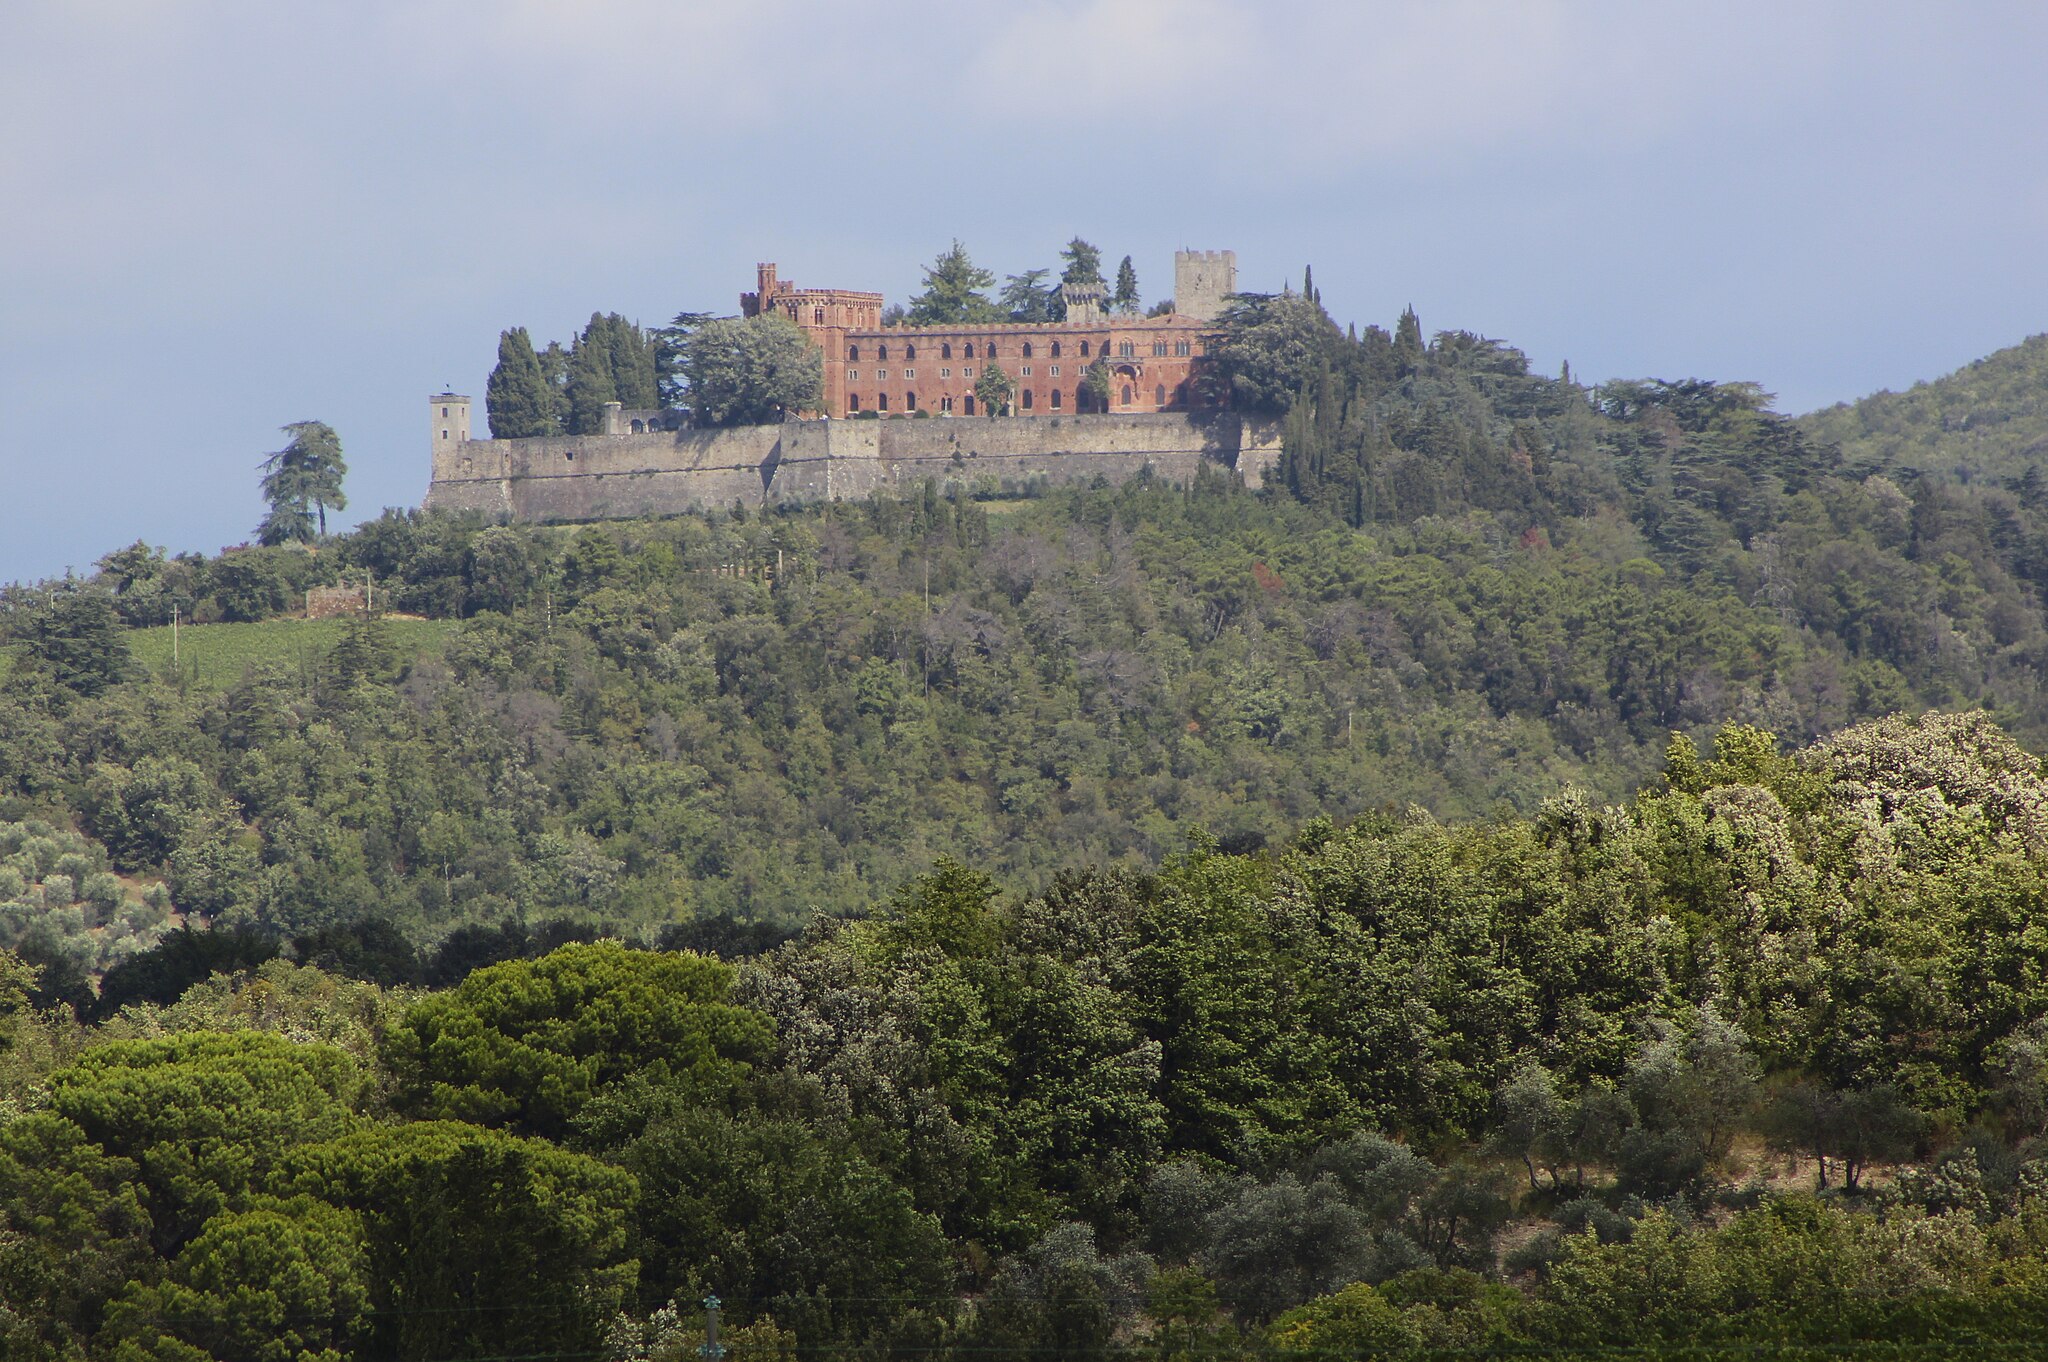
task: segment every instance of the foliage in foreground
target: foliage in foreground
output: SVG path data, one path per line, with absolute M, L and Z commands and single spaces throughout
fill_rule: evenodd
M 1775 1348 L 1789 1354 L 2031 1345 L 2048 1293 L 2048 951 L 2036 919 L 2048 876 L 2048 780 L 2039 761 L 1978 713 L 1864 724 L 1789 753 L 1758 729 L 1725 729 L 1708 753 L 1674 739 L 1660 785 L 1621 805 L 1565 790 L 1528 817 L 1447 826 L 1417 812 L 1307 825 L 1282 848 L 1235 856 L 1200 841 L 1164 866 L 1079 872 L 1020 898 L 969 866 L 944 861 L 893 899 L 741 963 L 599 942 L 481 967 L 442 993 L 388 992 L 277 958 L 214 976 L 170 1004 L 135 1002 L 91 1029 L 31 1003 L 32 973 L 0 955 L 0 1339 L 18 1357 L 436 1357 L 543 1351 L 657 1358 L 686 1339 L 688 1302 L 716 1292 L 748 1345 L 776 1355 L 1299 1356 Z

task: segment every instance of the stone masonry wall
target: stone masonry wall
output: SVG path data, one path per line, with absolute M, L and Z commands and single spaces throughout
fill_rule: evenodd
M 517 521 L 583 520 L 674 513 L 711 507 L 863 498 L 885 489 L 907 489 L 928 479 L 996 490 L 1022 490 L 1036 480 L 1056 484 L 1104 478 L 1120 482 L 1149 467 L 1160 477 L 1185 484 L 1204 461 L 1239 471 L 1255 487 L 1277 449 L 1277 431 L 1228 413 L 806 421 L 726 430 L 464 442 L 437 452 L 425 505 L 430 509 L 470 510 Z

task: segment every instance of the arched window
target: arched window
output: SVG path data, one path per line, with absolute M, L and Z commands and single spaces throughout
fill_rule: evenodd
M 917 405 L 916 394 L 913 392 L 907 392 L 905 399 L 905 409 L 913 412 L 917 410 Z
M 1125 384 L 1122 389 L 1122 404 L 1128 406 L 1132 404 L 1134 400 L 1134 391 L 1131 385 Z
M 631 433 L 637 434 L 645 432 L 646 427 L 641 419 L 636 418 L 631 421 L 630 425 Z
M 1083 357 L 1088 357 L 1090 353 L 1090 345 L 1088 341 L 1084 340 L 1080 344 L 1080 355 Z
M 970 416 L 975 414 L 975 397 L 971 394 L 964 396 L 963 409 L 965 414 Z
M 970 342 L 965 345 L 964 352 L 964 358 L 972 359 L 976 357 L 975 345 Z
M 1022 394 L 1021 399 L 1022 410 L 1031 411 L 1033 407 L 1033 392 L 1029 389 L 1025 389 Z
M 877 403 L 877 409 L 881 411 L 887 411 L 889 408 L 889 400 L 886 393 L 878 394 Z
M 888 351 L 885 344 L 877 346 L 877 356 L 878 360 L 888 360 Z
M 1163 384 L 1156 386 L 1155 403 L 1156 405 L 1163 408 L 1166 404 L 1166 390 Z
M 1062 394 L 1060 390 L 1054 389 L 1050 395 L 1050 405 L 1051 409 L 1057 411 L 1061 409 L 1062 405 Z
M 1027 341 L 1022 344 L 1021 355 L 1022 358 L 1028 359 L 1033 357 L 1033 347 L 1031 343 Z
M 847 358 L 849 362 L 857 362 L 860 358 L 859 346 L 856 344 L 848 346 Z
M 907 361 L 916 359 L 916 352 L 914 344 L 910 343 L 906 343 L 904 357 Z
M 1057 341 L 1052 341 L 1050 349 L 1050 356 L 1058 359 L 1061 355 L 1061 343 Z
M 952 347 L 950 343 L 942 343 L 941 348 L 941 359 L 952 359 Z
M 849 393 L 847 397 L 847 409 L 851 412 L 856 412 L 860 410 L 860 400 L 857 394 Z
M 1134 349 L 1134 343 L 1129 341 L 1124 341 L 1119 343 L 1118 350 L 1119 357 L 1133 357 L 1135 352 Z
M 822 326 L 825 322 L 825 309 L 817 306 L 814 310 L 814 324 Z
M 1167 353 L 1167 347 L 1166 342 L 1162 339 L 1158 339 L 1153 342 L 1152 349 L 1152 354 L 1156 357 L 1164 357 Z

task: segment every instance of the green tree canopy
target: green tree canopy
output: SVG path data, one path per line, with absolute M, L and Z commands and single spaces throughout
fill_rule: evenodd
M 113 1156 L 134 1160 L 140 1169 L 158 1246 L 166 1250 L 181 1246 L 210 1215 L 263 1184 L 285 1153 L 299 1142 L 337 1136 L 353 1122 L 350 1107 L 361 1079 L 356 1065 L 343 1051 L 320 1045 L 298 1045 L 268 1033 L 192 1033 L 163 1039 L 119 1041 L 92 1050 L 50 1078 L 50 1106 Z
M 501 333 L 497 362 L 488 379 L 486 394 L 486 414 L 492 438 L 508 439 L 549 435 L 559 431 L 554 419 L 554 401 L 540 363 L 525 327 L 516 327 Z
M 696 328 L 681 340 L 678 365 L 696 421 L 702 425 L 726 426 L 777 422 L 802 412 L 816 410 L 823 400 L 823 354 L 796 325 L 777 315 L 765 314 L 751 319 L 717 319 Z
M 629 1254 L 628 1227 L 637 1192 L 630 1173 L 550 1144 L 461 1123 L 432 1121 L 366 1130 L 297 1150 L 276 1183 L 283 1194 L 311 1196 L 361 1215 L 374 1315 L 369 1355 L 415 1362 L 454 1357 L 586 1355 L 597 1351 L 606 1325 L 629 1296 L 638 1272 Z
M 1111 300 L 1119 311 L 1135 315 L 1140 309 L 1141 303 L 1137 278 L 1131 256 L 1126 255 L 1120 262 Z
M 905 321 L 910 325 L 948 325 L 1002 320 L 1002 311 L 982 292 L 995 284 L 995 276 L 989 271 L 975 266 L 963 244 L 955 238 L 949 250 L 943 253 L 925 270 L 923 291 L 911 299 Z
M 1237 295 L 1217 320 L 1225 336 L 1215 350 L 1217 362 L 1230 383 L 1233 399 L 1244 409 L 1266 412 L 1285 411 L 1333 359 L 1343 335 L 1321 307 L 1311 300 L 1289 292 L 1281 295 Z
M 415 1003 L 387 1038 L 386 1058 L 398 1082 L 397 1103 L 421 1115 L 518 1124 L 536 1132 L 559 1135 L 593 1097 L 628 1075 L 677 1088 L 697 1100 L 721 1100 L 771 1051 L 772 1031 L 762 1014 L 731 1004 L 732 970 L 718 961 L 686 953 L 634 952 L 612 942 L 564 947 L 537 960 L 510 962 L 478 971 L 452 990 Z
M 300 421 L 281 428 L 290 438 L 285 448 L 268 456 L 262 465 L 261 491 L 270 509 L 258 531 L 259 542 L 267 545 L 309 541 L 326 535 L 326 510 L 346 508 L 347 500 L 341 487 L 347 471 L 339 437 L 331 427 L 318 421 Z

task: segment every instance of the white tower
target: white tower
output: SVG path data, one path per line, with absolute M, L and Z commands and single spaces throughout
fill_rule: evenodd
M 442 393 L 430 397 L 430 430 L 431 450 L 439 467 L 439 456 L 451 452 L 455 446 L 471 440 L 470 425 L 471 399 L 467 396 L 450 393 Z

